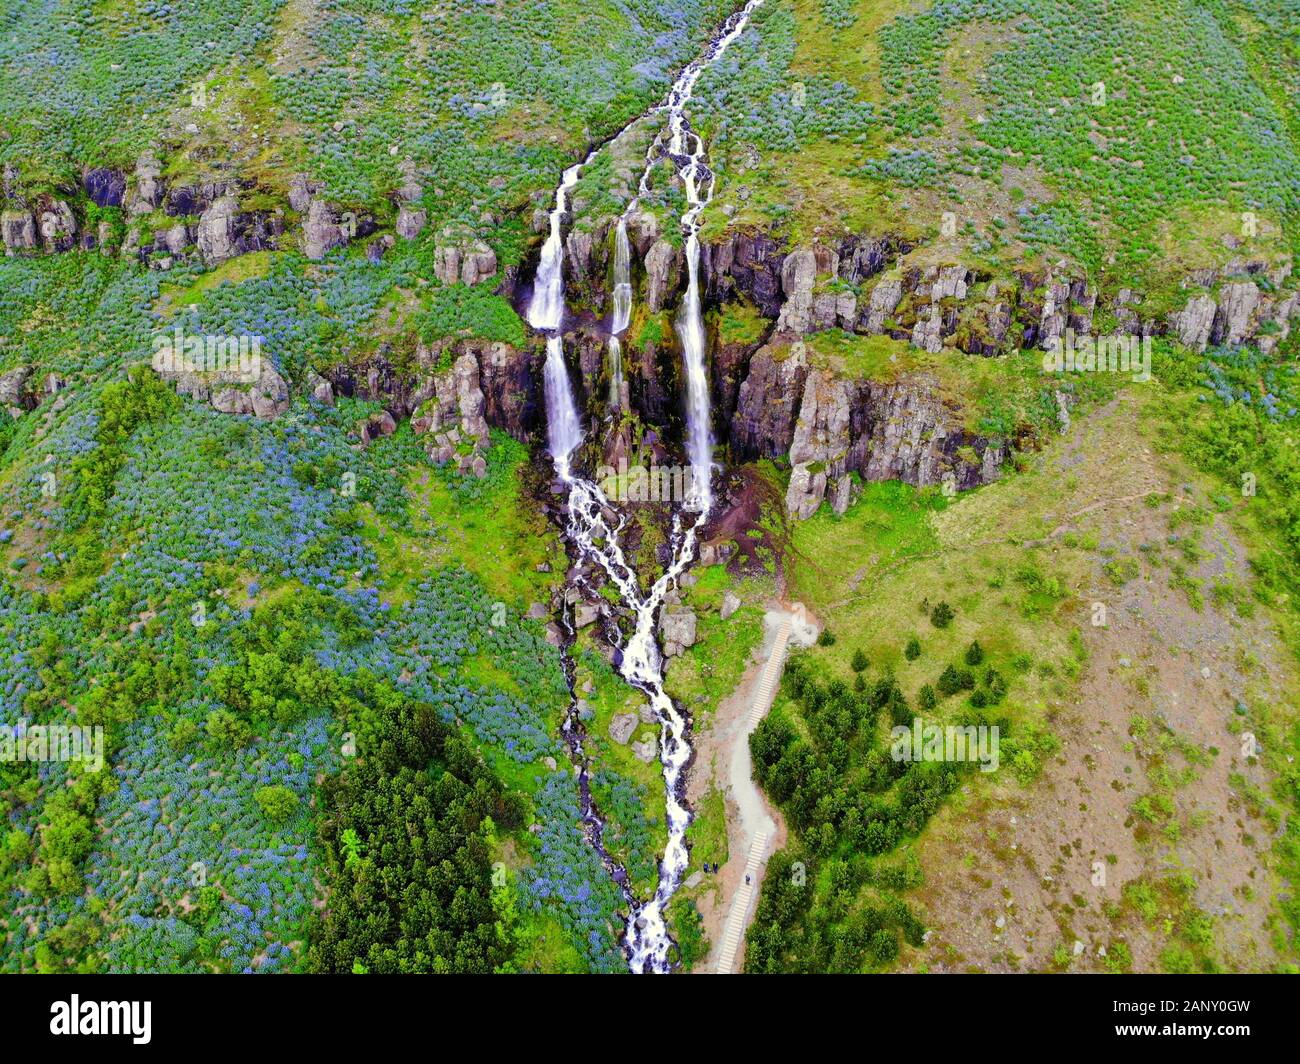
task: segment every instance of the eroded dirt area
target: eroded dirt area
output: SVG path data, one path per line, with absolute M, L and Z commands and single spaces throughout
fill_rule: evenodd
M 1204 936 L 1204 919 L 1188 930 L 1189 901 L 1211 920 L 1212 941 L 1204 951 L 1224 970 L 1269 970 L 1276 961 L 1273 881 L 1268 854 L 1274 830 L 1249 794 L 1268 788 L 1265 768 L 1247 757 L 1236 703 L 1287 697 L 1289 664 L 1268 618 L 1244 602 L 1251 579 L 1242 546 L 1191 470 L 1154 452 L 1140 399 L 1127 394 L 1077 424 L 1052 461 L 1072 488 L 1047 516 L 1050 538 L 1095 537 L 1094 565 L 1062 605 L 1078 625 L 1087 655 L 1074 695 L 1045 708 L 1061 747 L 1027 788 L 1004 771 L 995 787 L 966 787 L 933 822 L 918 847 L 927 882 L 915 893 L 930 931 L 925 949 L 907 954 L 903 966 L 928 971 L 1125 970 L 1126 949 L 1134 971 L 1162 970 L 1162 952 L 1184 944 L 1184 933 Z M 1152 886 L 1144 913 L 1126 884 Z M 1166 887 L 1177 879 L 1188 893 L 1180 899 Z M 1105 608 L 1104 625 L 1093 624 L 1098 604 Z

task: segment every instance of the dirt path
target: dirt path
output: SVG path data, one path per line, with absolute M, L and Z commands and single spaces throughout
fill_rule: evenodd
M 711 948 L 708 959 L 696 971 L 738 971 L 743 962 L 744 932 L 753 914 L 769 857 L 786 842 L 786 827 L 780 813 L 767 800 L 753 780 L 748 738 L 771 706 L 789 645 L 806 645 L 816 638 L 817 628 L 784 609 L 766 613 L 763 646 L 733 692 L 719 707 L 709 732 L 699 739 L 700 761 L 708 764 L 709 771 L 696 773 L 692 781 L 703 790 L 711 783 L 723 791 L 727 803 L 728 858 L 717 877 L 718 889 L 699 906 Z

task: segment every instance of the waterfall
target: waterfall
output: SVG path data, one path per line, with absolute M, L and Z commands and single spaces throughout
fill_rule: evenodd
M 713 443 L 710 419 L 709 389 L 705 357 L 705 338 L 698 284 L 699 260 L 699 246 L 697 234 L 693 230 L 687 238 L 686 253 L 688 272 L 687 292 L 680 309 L 676 326 L 682 346 L 686 377 L 687 450 L 692 472 L 692 497 L 687 500 L 689 508 L 707 512 L 712 506 L 711 482 Z
M 687 508 L 707 515 L 713 503 L 711 486 L 713 446 L 706 357 L 706 345 L 699 285 L 700 246 L 698 236 L 702 211 L 712 199 L 716 176 L 704 161 L 705 149 L 702 138 L 691 129 L 685 110 L 701 75 L 745 29 L 751 16 L 764 0 L 750 0 L 742 9 L 731 15 L 703 55 L 685 67 L 669 92 L 666 106 L 669 114 L 667 154 L 677 167 L 685 189 L 687 208 L 681 218 L 688 278 L 687 288 L 675 325 L 683 350 L 686 390 L 687 453 L 692 472 Z M 636 198 L 625 213 L 630 212 L 649 187 L 649 177 L 655 162 L 655 145 L 651 146 Z
M 564 355 L 562 338 L 558 334 L 547 337 L 547 351 L 544 369 L 544 395 L 547 412 L 547 427 L 549 450 L 562 479 L 568 479 L 570 456 L 581 442 L 583 433 L 575 401 L 570 387 Z
M 628 327 L 630 321 L 632 304 L 632 288 L 630 280 L 630 250 L 625 217 L 620 215 L 616 226 L 613 280 L 613 314 L 609 344 L 611 367 L 610 382 L 610 405 L 613 410 L 621 410 L 623 406 L 623 375 L 621 337 Z
M 581 442 L 583 433 L 580 418 L 570 385 L 564 358 L 563 341 L 559 331 L 564 315 L 564 248 L 562 226 L 570 192 L 576 183 L 587 160 L 564 171 L 549 218 L 549 233 L 542 249 L 527 316 L 530 326 L 547 333 L 544 384 L 549 449 L 561 477 L 567 480 L 571 455 Z
M 563 268 L 564 250 L 562 230 L 563 217 L 568 208 L 568 195 L 576 183 L 586 160 L 566 169 L 556 193 L 555 205 L 549 215 L 550 230 L 542 249 L 527 316 L 530 325 L 541 331 L 558 330 L 562 323 L 564 311 L 564 291 Z
M 704 162 L 704 143 L 690 128 L 683 111 L 702 72 L 739 35 L 762 0 L 753 0 L 729 17 L 703 54 L 681 72 L 662 107 L 668 111 L 669 150 L 686 186 L 688 208 L 680 220 L 686 237 L 688 287 L 677 325 L 683 346 L 687 383 L 688 453 L 694 477 L 685 508 L 699 513 L 688 525 L 679 513 L 672 518 L 672 562 L 644 595 L 621 546 L 622 518 L 610 525 L 611 505 L 597 485 L 573 472 L 571 457 L 582 441 L 582 426 L 568 376 L 560 330 L 565 312 L 563 221 L 570 192 L 593 154 L 564 172 L 550 217 L 550 231 L 542 250 L 527 317 L 533 328 L 548 334 L 544 381 L 549 447 L 557 474 L 568 489 L 566 531 L 579 555 L 596 560 L 636 618 L 634 630 L 623 645 L 615 648 L 615 666 L 624 679 L 646 696 L 660 724 L 660 756 L 665 784 L 665 819 L 669 834 L 654 895 L 643 903 L 631 902 L 624 944 L 632 972 L 668 972 L 671 943 L 664 912 L 682 880 L 690 858 L 684 838 L 692 816 L 685 802 L 685 772 L 692 754 L 688 737 L 689 719 L 664 691 L 662 655 L 655 638 L 655 626 L 663 601 L 696 556 L 698 536 L 711 508 L 712 447 L 704 333 L 698 282 L 699 264 L 698 218 L 713 193 L 714 176 Z M 621 409 L 621 336 L 630 322 L 632 298 L 626 216 L 637 203 L 635 198 L 617 224 L 614 272 L 614 311 L 610 342 L 612 382 Z M 586 759 L 579 740 L 570 735 L 583 798 L 590 804 Z M 653 145 L 639 187 L 644 194 L 654 157 Z M 583 811 L 590 830 L 601 823 L 591 806 Z M 592 841 L 601 850 L 598 834 Z

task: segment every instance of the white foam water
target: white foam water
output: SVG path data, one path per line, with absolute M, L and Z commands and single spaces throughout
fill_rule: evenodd
M 664 915 L 690 861 L 685 839 L 692 815 L 685 803 L 685 773 L 691 757 L 688 718 L 664 691 L 662 655 L 655 638 L 655 623 L 665 598 L 695 558 L 699 533 L 711 509 L 712 448 L 705 343 L 699 287 L 699 216 L 712 195 L 715 177 L 704 162 L 704 142 L 690 128 L 684 111 L 700 75 L 737 38 L 762 0 L 752 0 L 726 20 L 704 54 L 685 68 L 674 83 L 662 108 L 668 112 L 668 152 L 684 181 L 688 206 L 680 221 L 686 238 L 688 284 L 677 325 L 683 348 L 687 390 L 688 455 L 694 475 L 685 508 L 697 512 L 690 524 L 674 514 L 671 541 L 672 561 L 645 594 L 626 559 L 620 539 L 624 525 L 598 486 L 573 472 L 572 457 L 583 439 L 582 425 L 569 381 L 560 331 L 564 316 L 564 248 L 562 230 L 569 195 L 588 159 L 567 169 L 558 188 L 528 310 L 528 323 L 548 334 L 544 381 L 549 447 L 558 475 L 567 488 L 567 531 L 578 552 L 600 565 L 635 618 L 634 630 L 617 650 L 616 664 L 625 681 L 645 694 L 660 724 L 660 753 L 666 792 L 665 809 L 668 838 L 654 896 L 631 906 L 623 945 L 633 972 L 668 972 L 672 944 Z M 636 199 L 617 223 L 614 270 L 614 314 L 611 327 L 612 403 L 622 403 L 621 337 L 631 319 L 632 295 L 626 219 Z M 645 194 L 656 150 L 653 144 L 639 188 Z

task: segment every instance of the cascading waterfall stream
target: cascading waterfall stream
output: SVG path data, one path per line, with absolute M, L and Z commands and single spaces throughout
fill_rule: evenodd
M 660 754 L 665 783 L 668 838 L 654 895 L 642 904 L 632 901 L 624 944 L 632 972 L 668 972 L 671 942 L 665 918 L 666 907 L 679 886 L 690 858 L 684 838 L 692 816 L 685 803 L 685 771 L 691 757 L 688 719 L 663 690 L 663 658 L 654 637 L 655 622 L 665 597 L 695 558 L 698 534 L 712 506 L 712 450 L 705 343 L 699 287 L 699 216 L 713 194 L 714 176 L 704 162 L 704 144 L 690 129 L 684 111 L 700 75 L 742 31 L 761 0 L 752 0 L 726 20 L 704 54 L 685 68 L 674 83 L 663 106 L 668 111 L 669 153 L 683 180 L 689 207 L 680 220 L 686 240 L 688 286 L 676 326 L 682 341 L 687 383 L 687 449 L 693 475 L 685 507 L 699 514 L 689 526 L 675 513 L 671 541 L 672 563 L 644 595 L 621 547 L 622 518 L 612 526 L 606 515 L 615 512 L 598 486 L 573 472 L 571 458 L 583 439 L 583 428 L 566 369 L 561 331 L 565 311 L 563 223 L 570 193 L 591 156 L 566 170 L 556 193 L 548 237 L 542 249 L 527 316 L 530 325 L 548 335 L 544 385 L 548 424 L 548 443 L 558 476 L 568 489 L 567 532 L 580 554 L 598 562 L 637 619 L 632 633 L 615 652 L 615 664 L 624 679 L 646 695 L 661 725 Z M 610 342 L 612 368 L 611 405 L 622 408 L 621 337 L 631 318 L 632 294 L 625 211 L 616 230 L 614 308 Z M 598 849 L 600 823 L 590 799 L 587 769 L 580 742 L 573 743 L 586 819 Z M 654 160 L 653 146 L 639 187 L 644 194 Z M 626 889 L 626 878 L 601 849 L 606 865 Z
M 630 323 L 632 304 L 632 288 L 630 280 L 630 248 L 625 217 L 620 217 L 616 227 L 613 285 L 613 314 L 610 330 L 609 348 L 611 364 L 610 387 L 610 408 L 617 412 L 625 408 L 624 395 L 621 338 Z
M 559 332 L 565 309 L 563 269 L 564 249 L 562 229 L 563 218 L 568 208 L 568 198 L 587 160 L 564 171 L 549 220 L 549 233 L 542 249 L 527 317 L 531 327 L 547 333 L 547 353 L 544 371 L 544 389 L 548 420 L 548 442 L 550 452 L 562 477 L 567 479 L 570 456 L 582 440 L 582 425 L 569 384 L 564 358 L 563 343 Z

